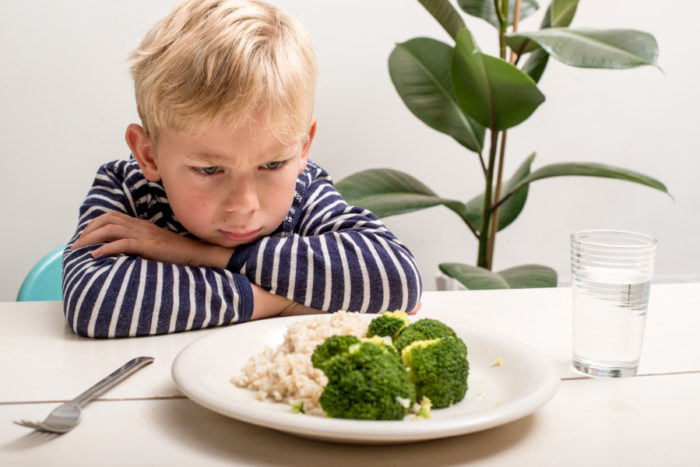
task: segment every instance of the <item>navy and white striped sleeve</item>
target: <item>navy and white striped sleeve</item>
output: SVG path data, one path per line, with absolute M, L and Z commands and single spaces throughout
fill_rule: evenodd
M 266 237 L 252 244 L 237 249 L 232 258 L 230 268 L 246 274 L 250 280 L 273 293 L 310 307 L 329 312 L 341 310 L 374 313 L 399 309 L 410 313 L 420 301 L 422 286 L 421 278 L 412 254 L 372 212 L 362 208 L 348 205 L 329 180 L 322 177 L 313 181 L 308 188 L 303 205 L 297 216 L 293 233 L 280 237 Z
M 149 260 L 137 256 L 117 255 L 93 258 L 90 253 L 100 245 L 94 245 L 71 251 L 70 246 L 92 219 L 113 209 L 133 216 L 137 215 L 136 207 L 142 200 L 145 179 L 128 180 L 129 161 L 102 166 L 86 199 L 81 207 L 78 228 L 63 255 L 63 293 L 65 318 L 73 331 L 80 335 L 90 337 L 119 337 L 162 334 L 222 325 L 249 320 L 252 316 L 253 302 L 251 286 L 247 278 L 224 269 L 186 266 Z

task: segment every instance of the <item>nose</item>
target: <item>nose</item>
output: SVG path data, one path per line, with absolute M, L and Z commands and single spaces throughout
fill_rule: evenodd
M 223 207 L 226 212 L 235 212 L 244 214 L 256 211 L 260 208 L 260 202 L 258 194 L 258 186 L 257 181 L 248 177 L 236 177 L 228 182 L 224 188 L 224 192 Z

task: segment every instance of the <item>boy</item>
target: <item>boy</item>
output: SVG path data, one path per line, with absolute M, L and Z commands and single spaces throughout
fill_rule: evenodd
M 93 337 L 116 337 L 161 334 L 228 324 L 277 315 L 344 310 L 373 313 L 396 309 L 411 311 L 418 305 L 422 283 L 412 255 L 370 211 L 347 205 L 333 186 L 326 171 L 307 159 L 316 128 L 313 106 L 316 71 L 315 55 L 306 32 L 297 21 L 274 7 L 256 0 L 185 0 L 151 30 L 130 58 L 141 125 L 130 124 L 125 133 L 133 158 L 102 165 L 80 212 L 79 225 L 64 255 L 63 295 L 66 320 L 77 334 Z

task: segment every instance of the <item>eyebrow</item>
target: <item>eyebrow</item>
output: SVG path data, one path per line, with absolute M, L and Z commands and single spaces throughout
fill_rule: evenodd
M 189 161 L 193 162 L 204 163 L 213 165 L 217 165 L 220 161 L 226 159 L 224 156 L 218 155 L 214 153 L 204 152 L 195 152 L 191 153 L 186 153 L 185 156 Z
M 186 153 L 185 155 L 190 163 L 197 164 L 201 164 L 207 166 L 213 166 L 220 165 L 228 161 L 228 157 L 220 155 L 216 153 L 206 152 L 194 152 L 190 153 Z M 285 161 L 294 157 L 296 153 L 297 148 L 286 147 L 272 155 L 263 158 L 259 162 L 259 164 L 264 164 L 272 162 Z

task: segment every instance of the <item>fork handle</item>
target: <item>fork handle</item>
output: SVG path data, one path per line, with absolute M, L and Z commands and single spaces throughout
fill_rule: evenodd
M 155 358 L 143 356 L 134 358 L 82 393 L 72 401 L 82 407 L 87 403 L 114 386 L 144 366 L 153 362 Z

